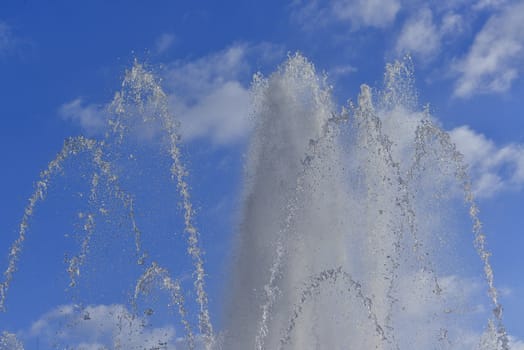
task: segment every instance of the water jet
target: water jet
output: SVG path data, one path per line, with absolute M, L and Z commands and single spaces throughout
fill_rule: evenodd
M 419 108 L 413 86 L 413 72 L 409 59 L 387 65 L 384 86 L 375 90 L 363 84 L 356 104 L 350 102 L 340 109 L 334 101 L 329 83 L 304 56 L 295 53 L 267 78 L 257 73 L 252 82 L 252 114 L 255 128 L 248 149 L 234 261 L 226 281 L 227 291 L 219 326 L 212 322 L 201 241 L 207 235 L 198 229 L 187 168 L 183 161 L 178 124 L 159 79 L 143 65 L 136 63 L 126 73 L 121 88 L 109 105 L 106 135 L 99 139 L 77 137 L 66 140 L 63 148 L 41 174 L 21 220 L 18 239 L 10 247 L 6 268 L 0 286 L 0 308 L 5 309 L 26 239 L 30 239 L 32 217 L 55 179 L 77 163 L 88 164 L 86 208 L 80 215 L 82 236 L 77 254 L 67 259 L 66 270 L 73 290 L 83 287 L 79 282 L 96 248 L 109 233 L 117 230 L 134 244 L 125 251 L 137 271 L 128 312 L 120 310 L 121 332 L 130 323 L 133 334 L 140 336 L 140 317 L 154 317 L 158 308 L 140 299 L 158 290 L 165 291 L 184 334 L 177 346 L 193 349 L 395 349 L 426 348 L 453 349 L 509 349 L 508 338 L 502 322 L 502 313 L 482 227 L 465 165 L 458 151 L 427 109 Z M 150 171 L 135 159 L 156 159 L 152 151 L 164 154 L 156 163 L 164 172 L 161 192 L 168 193 L 180 203 L 179 211 L 166 214 L 181 217 L 181 233 L 187 254 L 183 257 L 173 254 L 173 259 L 185 260 L 192 270 L 185 276 L 165 267 L 147 247 L 147 235 L 155 227 L 142 212 L 140 199 L 155 203 L 154 192 L 136 195 L 142 180 L 133 180 L 134 174 Z M 471 308 L 479 296 L 467 295 L 460 301 L 459 293 L 469 277 L 454 264 L 460 260 L 443 241 L 464 240 L 465 232 L 449 230 L 445 208 L 462 201 L 467 205 L 472 227 L 472 250 L 479 254 L 488 296 L 484 301 L 493 312 Z M 6 331 L 0 338 L 0 348 L 24 348 L 22 343 Z M 68 313 L 82 313 L 88 323 L 97 309 L 86 302 Z M 120 335 L 110 340 L 112 348 L 126 348 Z M 478 336 L 474 345 L 464 343 L 464 331 Z M 142 345 L 143 349 L 168 348 L 168 342 Z

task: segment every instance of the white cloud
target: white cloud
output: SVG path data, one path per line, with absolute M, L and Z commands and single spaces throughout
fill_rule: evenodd
M 103 305 L 89 306 L 81 310 L 77 309 L 72 305 L 63 305 L 41 316 L 23 336 L 28 340 L 38 338 L 42 346 L 48 346 L 55 345 L 64 348 L 68 346 L 77 349 L 106 349 L 115 348 L 117 344 L 124 349 L 150 349 L 163 344 L 165 349 L 175 349 L 180 340 L 175 337 L 175 329 L 171 326 L 154 328 L 145 326 L 148 320 L 133 315 L 122 305 Z
M 476 10 L 481 11 L 479 10 L 491 9 L 495 9 L 500 7 L 507 3 L 507 1 L 505 0 L 480 0 L 472 7 Z
M 305 29 L 314 30 L 321 26 L 325 26 L 334 22 L 348 22 L 353 30 L 368 27 L 385 28 L 393 24 L 397 15 L 401 8 L 400 0 L 335 0 L 330 2 L 327 6 L 322 2 L 315 0 L 307 0 L 305 1 L 295 1 L 292 17 L 300 23 Z
M 384 28 L 390 26 L 394 21 L 401 6 L 399 0 L 338 0 L 333 2 L 332 9 L 334 15 L 340 20 L 349 20 L 353 26 L 371 27 Z
M 73 121 L 79 125 L 89 135 L 94 135 L 102 133 L 106 126 L 107 116 L 104 109 L 91 104 L 86 105 L 80 97 L 74 100 L 64 104 L 59 109 L 59 113 L 64 119 Z
M 192 61 L 177 61 L 169 65 L 165 75 L 165 84 L 170 88 L 176 90 L 184 90 L 185 94 L 195 98 L 202 94 L 207 94 L 227 81 L 238 80 L 242 74 L 247 72 L 249 68 L 246 58 L 248 49 L 248 45 L 238 44 L 226 49 Z M 183 93 L 176 91 L 180 95 Z
M 410 54 L 421 60 L 423 63 L 427 63 L 440 55 L 443 45 L 453 43 L 465 33 L 471 19 L 464 15 L 458 13 L 453 7 L 447 7 L 443 9 L 437 9 L 425 7 L 413 13 L 412 13 L 404 23 L 395 44 L 395 50 L 397 55 Z
M 173 109 L 176 115 L 181 121 L 182 136 L 184 140 L 191 140 L 201 138 L 206 138 L 217 144 L 222 144 L 234 143 L 245 138 L 249 134 L 251 126 L 249 119 L 250 94 L 248 85 L 251 69 L 249 57 L 255 54 L 263 60 L 272 60 L 275 55 L 281 55 L 281 49 L 268 44 L 253 46 L 238 44 L 221 51 L 190 62 L 176 62 L 168 66 L 165 76 L 165 82 L 170 90 Z
M 396 50 L 398 54 L 410 53 L 429 60 L 433 54 L 434 55 L 438 53 L 440 46 L 440 34 L 436 26 L 433 21 L 433 14 L 429 8 L 425 8 L 417 13 L 416 15 L 405 22 L 396 44 Z
M 70 304 L 59 306 L 44 314 L 27 329 L 19 332 L 15 335 L 7 332 L 0 333 L 0 350 L 24 350 L 23 344 L 34 344 L 37 338 L 41 348 L 90 350 L 113 349 L 146 349 L 187 350 L 189 345 L 183 335 L 177 335 L 174 327 L 168 324 L 160 327 L 155 327 L 149 323 L 147 317 L 141 317 L 133 314 L 123 305 L 118 304 L 108 305 L 94 305 L 81 308 Z M 194 334 L 194 350 L 203 350 L 205 347 L 203 338 L 198 334 Z M 219 333 L 216 340 L 219 345 L 222 337 Z
M 495 346 L 488 347 L 478 346 L 483 341 L 488 344 L 494 344 L 496 335 L 488 331 L 487 321 L 491 316 L 491 304 L 485 293 L 488 286 L 475 276 L 471 278 L 455 275 L 438 276 L 438 283 L 440 290 L 436 295 L 434 291 L 435 285 L 431 274 L 420 270 L 411 275 L 405 273 L 398 281 L 399 290 L 396 292 L 401 296 L 395 303 L 403 311 L 394 315 L 398 326 L 394 329 L 401 337 L 397 338 L 400 348 L 428 349 L 436 347 L 436 337 L 446 340 L 441 343 L 457 350 L 487 349 L 491 350 L 500 348 Z M 515 344 L 519 344 L 517 340 L 510 336 L 510 340 Z M 416 288 L 413 288 L 414 282 L 416 280 Z
M 508 90 L 513 82 L 519 75 L 524 65 L 524 1 L 519 1 L 507 7 L 501 12 L 493 14 L 475 38 L 467 54 L 455 64 L 454 69 L 459 76 L 455 86 L 454 94 L 459 97 L 466 97 L 480 93 L 503 92 Z
M 165 52 L 172 47 L 175 42 L 176 37 L 172 34 L 168 33 L 164 33 L 159 37 L 158 37 L 155 43 L 155 50 L 156 54 L 161 54 Z
M 449 131 L 452 142 L 456 145 L 457 149 L 464 157 L 464 162 L 469 168 L 469 173 L 472 179 L 473 191 L 477 197 L 489 198 L 503 191 L 518 191 L 524 187 L 524 145 L 513 143 L 499 146 L 482 134 L 476 132 L 466 125 Z M 383 130 L 393 142 L 392 152 L 395 159 L 401 159 L 400 164 L 410 164 L 411 158 L 410 148 L 412 144 L 416 129 L 424 115 L 423 113 L 413 113 L 401 108 L 380 112 Z
M 477 133 L 466 126 L 461 126 L 450 131 L 451 140 L 456 144 L 458 150 L 464 155 L 465 162 L 469 165 L 473 180 L 474 190 L 477 196 L 482 197 L 489 197 L 503 190 L 519 190 L 524 184 L 524 146 L 517 144 L 510 144 L 499 147 L 491 140 L 487 139 L 484 135 Z
M 464 20 L 463 16 L 452 11 L 450 11 L 443 16 L 441 21 L 440 32 L 442 36 L 446 36 L 455 37 L 464 30 Z
M 341 65 L 331 68 L 328 72 L 329 77 L 335 80 L 344 77 L 353 73 L 359 70 L 355 67 L 351 65 Z
M 207 95 L 200 98 L 197 104 L 190 106 L 184 104 L 177 108 L 181 117 L 183 137 L 190 140 L 195 138 L 210 137 L 213 142 L 220 144 L 229 143 L 244 138 L 247 134 L 250 128 L 249 118 L 249 107 L 250 95 L 248 89 L 243 86 L 237 81 L 227 81 L 212 91 Z

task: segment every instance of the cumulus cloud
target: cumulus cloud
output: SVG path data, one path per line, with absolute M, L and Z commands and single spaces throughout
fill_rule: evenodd
M 59 306 L 43 314 L 27 329 L 19 331 L 15 334 L 7 332 L 0 333 L 0 350 L 24 350 L 24 344 L 33 344 L 37 341 L 43 349 L 67 349 L 90 350 L 113 349 L 174 350 L 188 350 L 189 346 L 184 334 L 178 335 L 173 325 L 153 326 L 146 317 L 138 316 L 130 312 L 126 306 L 120 304 L 104 305 L 93 305 L 83 308 L 70 304 Z M 194 350 L 203 350 L 205 346 L 203 336 L 194 333 Z M 217 334 L 216 342 L 220 345 L 221 337 Z
M 182 88 L 195 99 L 202 93 L 206 94 L 226 81 L 238 80 L 242 73 L 247 72 L 249 68 L 246 58 L 248 46 L 243 44 L 236 44 L 218 52 L 213 53 L 199 59 L 187 61 L 177 61 L 170 64 L 164 75 L 167 86 L 175 90 Z
M 473 43 L 465 56 L 458 60 L 453 69 L 458 76 L 454 91 L 455 96 L 462 97 L 467 97 L 475 94 L 507 91 L 513 82 L 519 75 L 524 65 L 524 1 L 519 1 L 492 15 L 476 36 Z
M 482 197 L 489 197 L 503 190 L 519 190 L 524 184 L 524 146 L 519 144 L 510 144 L 498 147 L 493 141 L 488 139 L 484 135 L 477 133 L 467 126 L 461 126 L 450 131 L 450 135 L 457 148 L 464 156 L 465 162 L 469 165 L 473 180 L 474 190 L 477 196 Z
M 476 10 L 495 9 L 500 7 L 507 3 L 507 1 L 505 0 L 480 0 L 472 7 Z
M 401 6 L 399 0 L 336 0 L 332 4 L 333 13 L 338 19 L 343 21 L 348 20 L 355 26 L 365 26 L 381 28 L 387 27 L 393 23 Z
M 57 348 L 87 350 L 114 349 L 154 349 L 177 350 L 187 349 L 186 341 L 181 336 L 177 336 L 175 329 L 172 325 L 157 327 L 150 326 L 145 318 L 134 315 L 124 306 L 119 304 L 107 305 L 93 305 L 81 309 L 70 304 L 57 307 L 39 317 L 28 329 L 15 334 L 6 332 L 0 333 L 0 350 L 22 350 L 24 343 L 29 344 L 34 343 L 36 339 L 43 348 Z M 408 288 L 399 291 L 403 296 L 403 313 L 399 315 L 405 327 L 413 322 L 413 329 L 420 330 L 408 340 L 410 345 L 416 344 L 430 346 L 427 341 L 434 341 L 434 333 L 424 333 L 425 328 L 432 329 L 438 325 L 427 323 L 426 315 L 435 315 L 439 312 L 437 299 L 431 291 L 433 287 L 430 278 L 419 272 L 416 278 L 420 281 L 418 289 Z M 465 306 L 482 294 L 482 284 L 473 282 L 467 278 L 451 275 L 439 277 L 439 282 L 442 292 L 442 298 L 457 304 L 458 308 L 448 311 L 448 318 L 450 313 L 461 314 L 467 311 L 459 306 Z M 480 339 L 489 342 L 491 338 L 487 333 L 483 334 L 473 330 L 457 328 L 448 330 L 455 349 L 477 349 Z M 514 350 L 524 350 L 524 341 L 509 335 L 510 348 Z M 202 338 L 197 335 L 195 341 L 195 350 L 205 349 Z M 487 310 L 476 308 L 472 312 L 483 314 Z M 433 317 L 432 322 L 440 322 Z M 420 293 L 427 289 L 426 295 Z M 419 322 L 422 318 L 426 322 Z M 429 302 L 433 298 L 435 302 Z
M 437 27 L 434 23 L 433 19 L 433 15 L 430 9 L 425 8 L 411 18 L 406 21 L 401 31 L 396 44 L 396 51 L 401 54 L 408 53 L 420 56 L 427 59 L 438 52 L 440 44 L 440 34 Z
M 81 98 L 78 98 L 62 105 L 59 109 L 59 113 L 64 119 L 72 121 L 77 124 L 89 135 L 96 135 L 102 133 L 106 125 L 107 117 L 105 109 L 92 104 L 85 104 Z
M 172 91 L 171 99 L 173 108 L 177 116 L 181 120 L 182 135 L 185 140 L 191 140 L 199 138 L 208 138 L 213 142 L 219 144 L 233 142 L 245 136 L 249 129 L 248 115 L 249 111 L 249 90 L 239 82 L 241 75 L 247 73 L 249 67 L 246 59 L 247 47 L 243 45 L 235 45 L 222 51 L 191 62 L 177 62 L 171 65 L 166 74 L 166 82 Z
M 181 117 L 183 137 L 190 140 L 196 138 L 210 137 L 213 142 L 220 144 L 229 143 L 243 138 L 248 134 L 250 127 L 249 118 L 249 103 L 250 97 L 248 89 L 240 84 L 238 81 L 227 81 L 212 91 L 207 95 L 200 97 L 198 101 L 195 105 L 189 106 L 184 103 L 177 108 Z
M 440 55 L 443 45 L 455 42 L 461 35 L 465 33 L 469 24 L 464 15 L 457 12 L 457 9 L 450 7 L 438 8 L 424 7 L 412 13 L 411 13 L 403 24 L 395 43 L 395 50 L 397 55 L 410 54 L 417 58 L 423 63 L 427 63 Z
M 326 25 L 333 22 L 348 23 L 353 30 L 368 27 L 385 28 L 391 25 L 395 20 L 397 15 L 401 8 L 400 0 L 335 0 L 330 2 L 326 5 L 320 1 L 314 0 L 307 0 L 305 1 L 296 1 L 294 5 L 293 18 L 299 22 L 305 29 L 314 29 L 320 25 Z
M 218 145 L 234 143 L 245 138 L 250 132 L 249 110 L 250 100 L 249 85 L 251 70 L 249 56 L 256 55 L 264 60 L 272 60 L 275 55 L 281 55 L 281 49 L 267 44 L 252 46 L 245 44 L 237 44 L 220 51 L 190 62 L 175 62 L 169 65 L 164 75 L 166 84 L 170 93 L 173 109 L 177 117 L 181 122 L 182 139 L 191 141 L 195 139 L 204 138 Z
M 454 275 L 438 276 L 439 293 L 435 293 L 435 284 L 430 274 L 421 270 L 416 272 L 412 276 L 408 273 L 400 277 L 398 294 L 402 296 L 395 304 L 403 310 L 394 316 L 398 323 L 396 330 L 400 334 L 410 336 L 397 338 L 401 349 L 407 348 L 426 349 L 435 347 L 437 339 L 451 348 L 458 350 L 487 349 L 499 349 L 495 346 L 483 346 L 479 344 L 496 344 L 496 334 L 488 326 L 487 320 L 491 317 L 491 304 L 485 292 L 488 286 L 476 277 L 469 277 Z M 511 344 L 523 344 L 517 339 L 510 337 Z M 417 287 L 413 288 L 414 279 Z
M 480 198 L 488 198 L 504 191 L 517 191 L 524 187 L 524 145 L 513 143 L 502 145 L 498 145 L 484 135 L 475 131 L 465 124 L 450 131 L 451 140 L 456 146 L 458 150 L 464 157 L 464 162 L 469 168 L 469 173 L 472 178 L 473 190 L 476 196 Z M 395 142 L 392 149 L 395 159 L 403 159 L 402 164 L 410 164 L 410 155 L 409 147 L 411 146 L 416 129 L 424 115 L 423 113 L 411 113 L 402 108 L 398 108 L 381 114 L 383 131 Z
M 451 36 L 455 36 L 459 33 L 464 31 L 465 22 L 463 16 L 459 14 L 452 11 L 450 11 L 443 15 L 441 22 L 440 33 L 443 37 Z
M 29 340 L 38 338 L 42 346 L 53 346 L 86 350 L 119 348 L 128 349 L 153 349 L 157 348 L 168 349 L 180 349 L 181 339 L 177 339 L 174 327 L 168 326 L 155 328 L 146 326 L 147 320 L 134 316 L 122 305 L 103 305 L 89 306 L 81 310 L 77 309 L 72 305 L 63 305 L 46 313 L 33 323 L 29 330 L 23 333 L 23 338 Z
M 467 97 L 475 94 L 507 91 L 515 80 L 521 75 L 524 65 L 524 1 L 490 0 L 452 0 L 426 2 L 416 1 L 389 0 L 385 1 L 343 0 L 322 1 L 318 0 L 294 0 L 292 7 L 291 18 L 305 29 L 311 31 L 316 31 L 320 28 L 334 29 L 338 33 L 344 26 L 353 31 L 369 28 L 385 29 L 398 27 L 398 34 L 390 46 L 392 53 L 398 56 L 408 53 L 424 64 L 445 54 L 448 63 L 446 70 L 450 72 L 448 76 L 456 78 L 454 95 L 458 97 Z M 473 42 L 464 54 L 463 40 L 469 40 Z M 478 25 L 489 14 L 489 18 L 481 29 L 475 32 Z

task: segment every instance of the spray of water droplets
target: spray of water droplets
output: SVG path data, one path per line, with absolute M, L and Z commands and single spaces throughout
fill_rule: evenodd
M 187 312 L 185 306 L 185 302 L 182 293 L 181 287 L 178 281 L 171 279 L 167 270 L 159 266 L 154 261 L 150 267 L 146 270 L 136 283 L 133 301 L 136 310 L 136 305 L 137 301 L 142 294 L 148 294 L 154 286 L 154 283 L 158 280 L 160 285 L 160 289 L 164 289 L 169 293 L 172 305 L 177 306 L 179 315 L 186 332 L 186 340 L 189 350 L 195 349 L 195 342 L 192 328 L 187 318 Z
M 428 209 L 427 198 L 439 198 L 436 182 L 455 181 L 460 187 L 473 224 L 474 247 L 480 257 L 493 310 L 478 344 L 481 350 L 509 350 L 508 336 L 502 321 L 502 312 L 478 208 L 473 196 L 466 166 L 446 133 L 438 127 L 427 109 L 420 110 L 413 87 L 413 68 L 409 59 L 387 65 L 384 86 L 380 91 L 363 84 L 356 104 L 337 110 L 327 78 L 317 73 L 314 66 L 300 54 L 292 55 L 278 70 L 265 79 L 260 73 L 255 75 L 251 91 L 255 129 L 247 157 L 244 191 L 238 236 L 223 317 L 224 347 L 228 349 L 306 349 L 314 347 L 400 349 L 410 346 L 450 349 L 460 346 L 460 333 L 470 320 L 459 312 L 449 283 L 457 276 L 449 276 L 440 263 L 447 258 L 445 250 L 434 246 L 440 232 L 423 221 L 429 218 L 436 220 L 440 215 Z M 62 172 L 66 161 L 86 153 L 94 170 L 90 178 L 87 211 L 79 213 L 83 234 L 78 254 L 69 259 L 67 269 L 71 287 L 77 286 L 82 267 L 89 258 L 99 215 L 109 216 L 108 210 L 98 202 L 108 188 L 113 200 L 126 211 L 134 238 L 137 265 L 141 270 L 133 295 L 135 313 L 138 299 L 156 289 L 166 291 L 181 320 L 188 349 L 197 349 L 196 339 L 202 339 L 206 350 L 217 349 L 219 345 L 210 315 L 203 256 L 186 168 L 183 162 L 176 118 L 170 111 L 169 97 L 161 87 L 160 80 L 143 65 L 136 63 L 126 72 L 121 88 L 107 109 L 111 116 L 103 141 L 80 137 L 67 139 L 61 151 L 41 174 L 21 220 L 18 237 L 11 247 L 0 288 L 0 308 L 4 310 L 8 290 L 14 276 L 34 211 L 44 199 L 55 176 Z M 121 185 L 114 160 L 127 140 L 135 136 L 136 121 L 149 126 L 165 141 L 160 148 L 170 160 L 169 173 L 181 204 L 187 251 L 193 270 L 193 283 L 198 319 L 198 331 L 191 323 L 191 308 L 187 306 L 180 280 L 171 278 L 172 272 L 152 261 L 145 268 L 148 255 L 143 249 L 133 190 Z M 22 349 L 22 344 L 10 333 L 0 335 L 0 348 Z M 431 171 L 425 168 L 425 161 L 433 164 Z M 335 334 L 333 329 L 344 329 L 343 334 Z M 114 338 L 118 349 L 120 340 Z

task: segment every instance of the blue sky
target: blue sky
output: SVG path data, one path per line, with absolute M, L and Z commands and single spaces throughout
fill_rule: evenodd
M 135 59 L 148 64 L 162 79 L 182 123 L 183 152 L 189 162 L 190 180 L 199 211 L 198 221 L 203 231 L 215 232 L 203 238 L 209 275 L 212 314 L 218 316 L 221 307 L 216 304 L 224 290 L 221 280 L 226 274 L 229 249 L 241 187 L 242 162 L 250 132 L 250 122 L 245 118 L 249 110 L 249 85 L 253 74 L 258 71 L 268 74 L 291 52 L 300 51 L 329 76 L 337 102 L 342 105 L 350 98 L 355 100 L 361 84 L 381 85 L 385 64 L 409 53 L 413 59 L 420 103 L 426 104 L 455 142 L 469 163 L 491 252 L 496 284 L 501 288 L 507 329 L 515 339 L 515 348 L 524 348 L 524 304 L 522 215 L 524 175 L 524 78 L 524 1 L 490 0 L 421 1 L 417 0 L 202 1 L 185 3 L 170 1 L 54 1 L 46 2 L 5 0 L 0 3 L 0 157 L 2 164 L 0 179 L 0 226 L 1 270 L 6 266 L 9 247 L 16 237 L 18 224 L 39 173 L 62 147 L 64 137 L 81 134 L 96 137 L 103 133 L 104 107 L 118 90 L 125 71 L 131 67 Z M 22 259 L 19 280 L 15 280 L 8 301 L 8 312 L 0 315 L 0 329 L 27 334 L 35 321 L 53 319 L 50 315 L 57 306 L 71 303 L 69 294 L 59 293 L 66 278 L 58 273 L 63 267 L 63 254 L 74 246 L 63 237 L 73 223 L 74 209 L 58 204 L 67 196 L 56 194 L 42 206 L 34 220 Z M 56 184 L 56 192 L 73 187 L 63 180 Z M 93 314 L 108 312 L 94 306 Z

